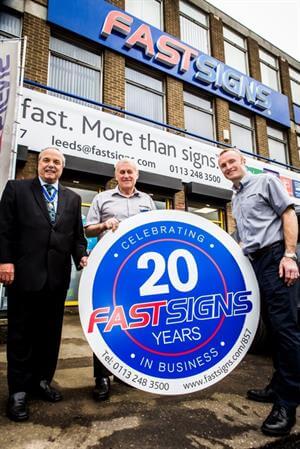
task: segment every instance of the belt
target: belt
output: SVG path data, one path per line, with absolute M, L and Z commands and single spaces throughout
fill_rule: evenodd
M 278 241 L 259 249 L 247 255 L 248 258 L 252 261 L 253 261 L 266 254 L 272 250 L 272 249 L 284 244 L 282 240 L 280 241 Z

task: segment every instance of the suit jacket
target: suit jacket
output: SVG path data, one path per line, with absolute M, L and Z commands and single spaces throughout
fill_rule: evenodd
M 70 281 L 71 263 L 71 255 L 78 269 L 81 257 L 86 255 L 86 240 L 84 236 L 81 217 L 81 199 L 77 194 L 59 184 L 57 210 L 55 224 L 51 224 L 46 204 L 39 178 L 28 180 L 17 180 L 8 182 L 2 196 L 0 204 L 0 263 L 13 263 L 15 267 L 15 278 L 14 285 L 19 289 L 26 291 L 37 291 L 43 288 L 47 280 L 50 289 L 67 289 Z

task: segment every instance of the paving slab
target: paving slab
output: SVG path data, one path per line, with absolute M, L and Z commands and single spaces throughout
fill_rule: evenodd
M 300 410 L 298 414 L 298 422 L 290 436 L 282 439 L 267 437 L 260 432 L 260 426 L 270 409 L 270 405 L 251 402 L 245 398 L 245 391 L 254 386 L 265 386 L 272 372 L 270 359 L 266 356 L 248 355 L 232 373 L 220 382 L 210 388 L 193 394 L 169 397 L 155 395 L 140 391 L 120 383 L 112 382 L 112 393 L 108 401 L 97 403 L 92 400 L 93 379 L 92 374 L 92 354 L 82 332 L 77 314 L 66 314 L 59 362 L 54 383 L 64 394 L 64 401 L 52 405 L 35 399 L 30 400 L 30 421 L 23 423 L 15 423 L 8 420 L 5 415 L 7 393 L 6 376 L 5 345 L 0 345 L 0 449 L 186 449 L 300 449 Z

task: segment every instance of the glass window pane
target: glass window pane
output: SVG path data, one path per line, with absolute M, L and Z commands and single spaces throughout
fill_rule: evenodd
M 234 32 L 226 27 L 223 27 L 223 36 L 230 41 L 243 48 L 246 49 L 246 46 L 244 38 L 238 34 Z
M 181 40 L 186 43 L 195 48 L 207 54 L 209 53 L 208 38 L 208 33 L 206 29 L 199 25 L 193 22 L 186 17 L 180 16 L 180 20 Z
M 246 55 L 245 52 L 235 47 L 229 43 L 225 41 L 224 43 L 225 55 L 225 60 L 226 64 L 234 68 L 243 73 L 247 73 Z
M 267 66 L 263 63 L 260 64 L 261 71 L 261 75 L 262 83 L 268 86 L 277 91 L 279 90 L 279 86 L 277 72 L 276 70 L 271 68 Z
M 214 139 L 213 122 L 213 118 L 211 114 L 208 114 L 203 111 L 200 111 L 194 108 L 185 105 L 184 108 L 185 127 L 187 131 L 194 133 L 207 138 Z
M 269 149 L 269 156 L 270 158 L 283 163 L 287 163 L 286 153 L 285 144 L 281 142 L 276 141 L 272 139 L 268 139 Z
M 150 24 L 157 28 L 162 29 L 161 11 L 161 2 L 158 0 L 125 0 L 125 10 L 129 13 Z
M 237 147 L 237 148 L 251 152 L 254 152 L 254 146 L 253 141 L 252 134 L 251 130 L 246 129 L 234 124 L 231 124 L 231 133 L 232 145 Z
M 289 72 L 290 78 L 291 78 L 299 82 L 300 82 L 300 72 L 297 71 L 291 68 L 289 68 Z
M 101 65 L 101 56 L 66 42 L 53 37 L 50 37 L 50 49 L 56 52 L 69 57 L 77 61 L 79 61 L 89 65 L 97 67 L 100 69 Z
M 183 1 L 179 1 L 179 6 L 180 12 L 181 12 L 192 18 L 196 21 L 206 26 L 208 25 L 207 20 L 207 16 L 198 9 L 187 3 Z
M 212 111 L 212 103 L 211 101 L 185 91 L 184 92 L 184 102 L 189 103 L 200 108 L 205 109 L 209 111 Z
M 245 126 L 251 127 L 251 119 L 248 117 L 242 114 L 237 113 L 236 111 L 230 110 L 229 112 L 230 120 L 241 124 Z
M 296 82 L 291 80 L 291 84 L 292 96 L 293 102 L 298 104 L 299 106 L 300 104 L 300 84 L 296 83 Z
M 49 84 L 52 87 L 90 99 L 97 101 L 100 101 L 100 72 L 92 69 L 55 56 L 51 55 L 50 61 Z
M 269 126 L 267 128 L 267 132 L 268 136 L 271 136 L 276 138 L 280 140 L 284 140 L 284 136 L 283 131 L 280 130 Z
M 277 68 L 277 59 L 268 53 L 264 51 L 261 49 L 259 49 L 259 58 L 264 61 L 276 68 Z
M 143 73 L 137 71 L 130 68 L 126 67 L 125 74 L 127 80 L 130 80 L 136 83 L 146 86 L 159 92 L 163 92 L 163 82 L 160 80 L 152 77 Z
M 13 36 L 20 37 L 21 35 L 21 18 L 3 11 L 1 11 L 0 16 L 0 31 L 7 33 Z
M 127 83 L 126 86 L 126 108 L 129 112 L 133 112 L 140 115 L 144 117 L 150 118 L 158 121 L 163 122 L 163 98 L 162 96 L 146 90 L 137 86 Z M 139 121 L 141 120 L 130 117 L 133 120 Z

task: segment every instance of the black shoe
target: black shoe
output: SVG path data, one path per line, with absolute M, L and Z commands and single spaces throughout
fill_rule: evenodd
M 9 396 L 8 402 L 7 405 L 7 416 L 12 420 L 18 422 L 27 420 L 29 417 L 29 413 L 27 403 L 27 396 L 26 392 L 18 392 Z
M 109 396 L 110 390 L 110 381 L 109 377 L 99 377 L 97 378 L 96 379 L 96 383 L 95 387 L 93 391 L 93 397 L 95 401 L 100 401 L 107 400 Z
M 290 408 L 278 404 L 274 404 L 272 410 L 264 422 L 261 428 L 262 432 L 267 435 L 274 436 L 284 436 L 289 434 L 296 421 L 296 408 Z
M 46 401 L 51 402 L 57 402 L 62 400 L 63 398 L 62 394 L 57 390 L 55 388 L 51 387 L 48 381 L 46 380 L 45 380 L 40 381 L 40 382 L 36 392 L 40 398 Z
M 268 386 L 263 389 L 252 389 L 247 391 L 247 398 L 254 401 L 268 403 L 274 403 L 276 399 L 276 395 L 274 390 L 269 386 Z

